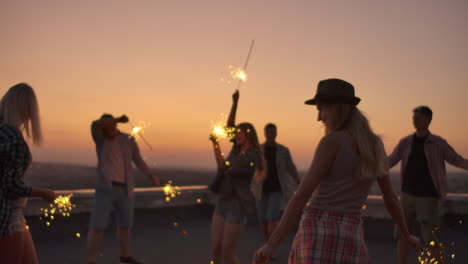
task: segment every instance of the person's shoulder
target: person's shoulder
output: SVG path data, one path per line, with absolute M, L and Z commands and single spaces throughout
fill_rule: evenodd
M 442 137 L 441 136 L 430 133 L 428 137 L 428 140 L 436 143 L 437 144 L 446 144 L 447 142 L 447 140 L 446 140 Z
M 286 151 L 290 150 L 284 145 L 279 143 L 276 143 L 276 146 L 278 150 L 282 151 Z
M 407 142 L 413 138 L 415 134 L 413 133 L 408 135 L 407 135 L 403 137 L 400 139 L 400 143 L 404 143 Z
M 326 135 L 321 139 L 319 144 L 321 145 L 325 145 L 331 147 L 338 147 L 342 141 L 341 140 L 343 137 L 345 132 L 343 131 L 335 131 Z

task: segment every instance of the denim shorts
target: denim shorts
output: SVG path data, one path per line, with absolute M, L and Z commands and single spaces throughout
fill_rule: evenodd
M 248 215 L 246 211 L 243 207 L 240 200 L 235 197 L 225 199 L 217 199 L 214 212 L 215 215 L 219 215 L 225 218 L 225 223 L 238 224 L 246 224 L 248 219 Z
M 95 193 L 94 205 L 90 217 L 90 228 L 97 230 L 105 230 L 107 226 L 110 216 L 113 211 L 115 212 L 117 226 L 121 228 L 131 228 L 133 223 L 134 203 L 133 198 L 129 197 L 126 185 L 113 185 L 111 189 L 97 189 Z
M 276 221 L 280 219 L 281 215 L 282 192 L 267 192 L 262 194 L 262 199 L 257 201 L 257 214 L 260 222 L 264 222 L 268 220 L 272 220 Z

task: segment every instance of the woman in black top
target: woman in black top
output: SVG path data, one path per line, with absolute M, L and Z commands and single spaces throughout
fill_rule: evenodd
M 23 210 L 26 205 L 28 196 L 40 197 L 49 202 L 53 202 L 56 196 L 52 190 L 35 188 L 25 184 L 23 180 L 24 174 L 31 163 L 32 157 L 28 146 L 23 137 L 23 131 L 37 144 L 41 142 L 41 135 L 38 104 L 34 91 L 30 86 L 24 83 L 20 83 L 10 88 L 0 102 L 0 263 L 17 264 L 24 263 L 33 264 L 38 262 L 34 245 L 23 215 Z
M 241 123 L 235 127 L 235 119 L 239 95 L 237 90 L 233 95 L 233 102 L 229 118 L 227 123 L 227 127 L 235 131 L 235 135 L 232 149 L 228 157 L 224 159 L 215 135 L 211 135 L 210 139 L 213 143 L 214 151 L 218 169 L 218 184 L 212 188 L 217 194 L 217 199 L 215 209 L 212 220 L 212 261 L 217 264 L 239 264 L 239 260 L 235 254 L 238 241 L 247 221 L 248 215 L 255 214 L 255 200 L 250 189 L 250 185 L 253 178 L 260 178 L 264 176 L 264 163 L 263 158 L 255 129 L 251 123 Z

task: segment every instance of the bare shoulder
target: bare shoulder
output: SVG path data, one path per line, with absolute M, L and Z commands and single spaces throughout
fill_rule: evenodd
M 340 132 L 333 132 L 329 134 L 324 136 L 320 141 L 319 143 L 318 150 L 325 151 L 335 151 L 339 148 L 340 144 Z

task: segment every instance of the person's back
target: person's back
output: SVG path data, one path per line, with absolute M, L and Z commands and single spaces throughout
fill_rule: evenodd
M 342 131 L 333 132 L 339 140 L 340 146 L 333 164 L 328 175 L 324 178 L 317 188 L 312 197 L 308 208 L 317 209 L 354 214 L 361 214 L 363 204 L 366 200 L 374 179 L 360 177 L 356 172 L 359 164 L 360 158 L 354 146 L 354 141 L 352 137 L 348 132 Z

